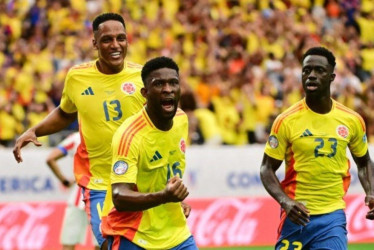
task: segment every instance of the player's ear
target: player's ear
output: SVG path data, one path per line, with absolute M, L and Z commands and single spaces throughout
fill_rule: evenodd
M 334 81 L 334 80 L 336 76 L 336 74 L 332 73 L 331 76 L 330 80 L 331 82 Z
M 146 98 L 147 94 L 147 90 L 144 86 L 142 89 L 141 87 L 141 92 L 142 96 Z
M 97 43 L 96 39 L 92 39 L 92 43 L 95 50 L 98 50 Z

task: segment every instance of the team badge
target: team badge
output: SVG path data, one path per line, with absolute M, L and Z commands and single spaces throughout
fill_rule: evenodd
M 180 148 L 180 149 L 184 154 L 186 150 L 186 143 L 184 139 L 182 138 L 180 142 L 180 146 L 179 144 Z
M 273 135 L 271 135 L 268 140 L 268 142 L 270 146 L 270 147 L 274 149 L 278 147 L 279 143 L 277 137 Z
M 114 164 L 113 168 L 113 172 L 118 175 L 122 175 L 127 172 L 128 166 L 129 165 L 125 162 L 123 161 L 118 161 Z
M 123 92 L 131 95 L 132 94 L 135 92 L 136 88 L 134 84 L 130 82 L 126 82 L 121 85 L 121 89 Z
M 349 131 L 347 127 L 343 125 L 339 125 L 336 129 L 337 134 L 342 137 L 345 138 L 347 138 L 349 134 Z

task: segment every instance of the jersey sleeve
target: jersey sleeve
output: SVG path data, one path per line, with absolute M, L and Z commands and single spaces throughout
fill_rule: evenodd
M 352 154 L 357 157 L 360 157 L 365 155 L 368 149 L 368 145 L 366 133 L 366 129 L 365 124 L 362 118 L 360 116 L 355 119 L 354 120 L 354 128 L 353 130 L 354 132 L 351 139 L 349 143 L 349 148 Z
M 65 156 L 68 154 L 72 155 L 75 153 L 76 149 L 80 143 L 80 136 L 78 132 L 74 132 L 76 133 L 71 134 L 58 144 L 57 148 L 58 148 L 62 151 Z
M 72 83 L 71 70 L 67 75 L 65 79 L 64 88 L 62 94 L 60 105 L 61 109 L 67 113 L 72 113 L 77 112 L 77 109 L 74 103 L 71 98 L 72 95 L 70 86 Z
M 139 154 L 139 144 L 136 137 L 131 140 L 131 144 L 125 147 L 125 143 L 128 143 L 124 137 L 122 131 L 124 131 L 123 129 L 119 129 L 115 134 L 113 138 L 112 145 L 112 165 L 110 178 L 111 180 L 111 184 L 118 183 L 137 183 L 138 164 Z M 123 152 L 127 150 L 128 148 L 128 152 Z
M 267 142 L 265 146 L 265 153 L 269 156 L 275 159 L 280 160 L 284 160 L 288 142 L 288 133 L 289 135 L 288 129 L 284 121 L 284 117 L 280 114 L 275 120 L 272 126 L 271 132 Z

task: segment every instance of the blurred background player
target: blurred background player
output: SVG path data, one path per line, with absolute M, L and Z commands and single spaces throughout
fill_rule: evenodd
M 94 35 L 93 46 L 98 52 L 98 59 L 96 60 L 74 66 L 70 69 L 66 77 L 60 105 L 56 108 L 41 122 L 29 129 L 18 138 L 12 152 L 17 162 L 22 162 L 21 149 L 30 142 L 37 146 L 42 146 L 37 137 L 53 134 L 65 128 L 78 117 L 79 129 L 82 140 L 75 155 L 74 170 L 76 181 L 83 189 L 85 208 L 95 236 L 102 249 L 106 248 L 106 242 L 100 233 L 101 212 L 109 180 L 111 164 L 111 143 L 114 132 L 126 118 L 137 112 L 143 107 L 145 100 L 140 91 L 143 85 L 140 75 L 141 66 L 125 60 L 128 44 L 125 22 L 121 15 L 113 13 L 103 13 L 94 19 L 92 25 Z
M 111 179 L 104 205 L 101 230 L 108 239 L 109 249 L 132 250 L 139 249 L 175 249 L 196 250 L 197 246 L 188 227 L 185 215 L 180 204 L 189 194 L 187 188 L 183 183 L 182 178 L 185 168 L 185 153 L 188 134 L 188 116 L 177 106 L 180 98 L 179 68 L 172 59 L 165 57 L 157 57 L 147 62 L 142 69 L 142 79 L 144 83 L 141 93 L 147 100 L 146 106 L 139 112 L 125 121 L 114 134 L 112 145 L 113 153 Z
M 266 145 L 261 168 L 261 179 L 265 188 L 270 194 L 281 206 L 281 220 L 276 249 L 347 249 L 347 233 L 344 197 L 350 184 L 350 162 L 346 155 L 348 147 L 357 166 L 359 180 L 366 194 L 365 203 L 369 208 L 366 218 L 374 220 L 374 192 L 373 163 L 369 155 L 365 124 L 360 115 L 331 98 L 330 87 L 335 78 L 334 70 L 336 64 L 334 55 L 324 47 L 313 47 L 306 51 L 302 58 L 302 84 L 305 94 L 304 98 L 278 116 L 272 127 L 270 136 Z M 285 179 L 280 183 L 275 173 L 281 165 L 285 159 Z
M 67 179 L 61 171 L 57 161 L 62 158 L 68 155 L 73 157 L 80 142 L 80 137 L 79 132 L 75 132 L 62 141 L 59 145 L 52 150 L 47 157 L 47 164 L 63 186 L 71 189 L 70 194 L 64 216 L 60 238 L 60 241 L 63 246 L 63 250 L 74 250 L 76 244 L 85 244 L 87 229 L 89 225 L 86 214 L 84 210 L 84 205 L 81 187 L 75 184 L 75 181 Z M 93 236 L 93 242 L 97 249 L 100 249 L 97 242 Z M 92 232 L 90 228 L 90 233 Z

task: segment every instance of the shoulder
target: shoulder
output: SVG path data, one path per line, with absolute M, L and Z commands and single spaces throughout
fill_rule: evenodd
M 95 62 L 97 61 L 88 61 L 90 62 L 86 62 L 79 64 L 75 65 L 70 68 L 70 72 L 76 72 L 85 71 L 91 69 L 95 67 Z
M 143 65 L 135 63 L 130 61 L 126 61 L 126 65 L 129 69 L 140 70 L 142 69 Z
M 145 127 L 146 127 L 149 122 L 148 122 L 146 117 L 144 116 L 143 111 L 145 109 L 143 109 L 126 119 L 120 126 L 115 135 L 120 137 L 125 136 L 130 136 L 131 134 L 131 137 L 138 136 L 140 131 Z
M 141 140 L 142 139 L 146 130 L 145 128 L 147 123 L 144 117 L 140 112 L 131 116 L 124 121 L 120 126 L 115 133 L 113 137 L 113 144 L 114 148 L 118 148 L 119 154 L 126 155 L 128 154 L 130 148 L 132 148 L 136 145 L 140 145 Z
M 291 120 L 299 115 L 302 111 L 306 110 L 305 104 L 304 104 L 303 100 L 301 100 L 290 107 L 283 112 L 279 115 L 277 117 L 274 122 L 273 127 L 275 132 L 277 132 L 282 124 Z
M 365 130 L 365 123 L 361 115 L 359 114 L 355 111 L 351 109 L 336 101 L 334 101 L 336 110 L 339 116 L 340 116 L 344 119 L 346 119 L 358 124 Z
M 81 75 L 94 70 L 95 68 L 95 61 L 89 61 L 91 62 L 87 62 L 75 65 L 70 68 L 67 74 L 67 78 L 73 77 L 73 76 L 77 75 Z
M 187 114 L 182 110 L 183 109 L 178 108 L 175 115 L 174 119 L 177 120 L 181 121 L 182 122 L 187 122 L 188 120 Z
M 140 76 L 141 72 L 141 71 L 143 67 L 142 65 L 128 61 L 124 62 L 126 63 L 126 72 L 129 74 L 139 74 Z

